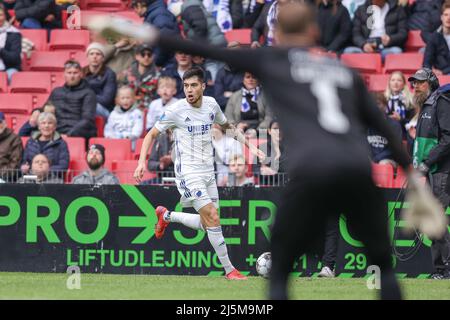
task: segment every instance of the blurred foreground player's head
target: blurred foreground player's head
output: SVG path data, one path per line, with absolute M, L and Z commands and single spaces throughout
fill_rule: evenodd
M 297 1 L 286 2 L 283 6 L 279 7 L 278 17 L 275 29 L 275 42 L 280 46 L 314 46 L 319 38 L 320 33 L 318 25 L 317 26 L 316 12 L 315 8 L 309 4 Z

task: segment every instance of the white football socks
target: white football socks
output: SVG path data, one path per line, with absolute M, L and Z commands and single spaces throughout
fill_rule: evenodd
M 217 227 L 212 227 L 206 228 L 208 238 L 216 253 L 221 263 L 225 270 L 226 274 L 230 273 L 234 268 L 229 258 L 227 251 L 227 247 L 223 236 L 221 226 Z
M 180 223 L 186 226 L 195 230 L 200 230 L 204 231 L 199 214 L 191 214 L 182 212 L 166 211 L 164 215 L 164 220 L 167 221 L 173 222 Z

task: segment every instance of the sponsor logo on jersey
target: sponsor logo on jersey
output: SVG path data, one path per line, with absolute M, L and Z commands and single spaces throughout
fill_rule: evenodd
M 186 117 L 185 122 L 189 122 L 192 120 L 188 117 Z
M 198 125 L 188 126 L 187 128 L 189 133 L 193 134 L 194 135 L 203 135 L 209 132 L 212 127 L 212 124 L 201 124 L 203 125 Z

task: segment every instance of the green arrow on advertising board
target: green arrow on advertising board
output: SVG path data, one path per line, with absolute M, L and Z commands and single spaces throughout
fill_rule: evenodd
M 153 237 L 154 233 L 154 226 L 157 222 L 156 216 L 154 213 L 155 209 L 151 203 L 147 199 L 137 188 L 136 186 L 130 185 L 121 185 L 121 186 L 125 193 L 129 196 L 142 212 L 145 216 L 120 216 L 118 223 L 119 227 L 124 227 L 145 228 L 132 242 L 132 244 L 145 244 Z

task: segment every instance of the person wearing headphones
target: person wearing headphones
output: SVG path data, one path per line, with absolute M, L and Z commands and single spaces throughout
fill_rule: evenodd
M 414 94 L 413 101 L 420 109 L 416 130 L 416 136 L 414 144 L 413 164 L 420 172 L 426 176 L 435 197 L 439 200 L 445 211 L 450 203 L 450 102 L 450 83 L 440 87 L 438 78 L 430 68 L 421 68 L 413 76 L 408 79 L 411 83 L 414 89 Z M 444 236 L 439 239 L 432 239 L 431 252 L 434 272 L 431 276 L 432 279 L 450 279 L 450 236 L 447 231 Z

